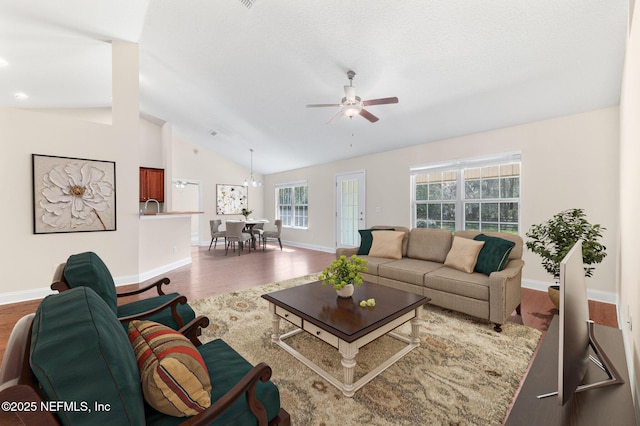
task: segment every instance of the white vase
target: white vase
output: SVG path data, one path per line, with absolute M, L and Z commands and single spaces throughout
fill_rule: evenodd
M 353 294 L 355 289 L 353 284 L 347 284 L 341 289 L 336 291 L 339 297 L 350 298 Z

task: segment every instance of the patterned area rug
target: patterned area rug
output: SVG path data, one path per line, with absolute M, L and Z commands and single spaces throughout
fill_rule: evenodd
M 347 424 L 384 425 L 500 425 L 540 338 L 539 330 L 513 323 L 504 324 L 502 333 L 495 333 L 491 325 L 461 314 L 426 305 L 422 313 L 421 345 L 355 393 L 354 398 L 347 398 L 337 389 L 279 347 L 271 343 L 271 319 L 267 301 L 261 298 L 262 294 L 314 281 L 316 276 L 311 275 L 191 302 L 196 314 L 209 316 L 211 323 L 203 332 L 202 342 L 222 338 L 253 364 L 263 361 L 273 368 L 272 381 L 278 385 L 281 395 L 281 404 L 291 415 L 293 425 L 338 425 Z M 304 332 L 287 339 L 287 343 L 338 378 L 342 378 L 341 355 L 332 347 Z M 404 343 L 390 337 L 384 336 L 361 349 L 356 358 L 356 380 L 398 350 Z M 410 325 L 406 324 L 395 331 L 410 336 Z M 292 327 L 283 319 L 280 330 L 287 331 Z

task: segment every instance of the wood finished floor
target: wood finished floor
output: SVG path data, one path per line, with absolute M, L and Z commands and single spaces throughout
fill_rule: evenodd
M 334 254 L 287 246 L 281 251 L 277 245 L 269 244 L 266 251 L 259 250 L 248 253 L 245 249 L 240 256 L 232 252 L 225 256 L 223 247 L 209 250 L 205 247 L 193 247 L 192 252 L 192 264 L 174 270 L 162 275 L 171 279 L 170 291 L 184 294 L 190 300 L 207 297 L 318 272 L 334 259 Z M 544 332 L 557 311 L 550 301 L 546 293 L 522 288 L 522 316 L 512 315 L 509 320 L 535 328 Z M 36 300 L 1 306 L 0 311 L 0 360 L 3 355 L 13 326 L 22 316 L 35 311 L 40 301 Z M 618 327 L 615 305 L 590 301 L 590 311 L 592 319 L 597 323 L 613 327 Z M 118 287 L 119 291 L 132 290 L 155 280 L 149 280 L 142 283 Z M 0 415 L 0 424 L 14 423 L 4 416 Z M 136 296 L 118 302 L 123 304 L 140 296 Z

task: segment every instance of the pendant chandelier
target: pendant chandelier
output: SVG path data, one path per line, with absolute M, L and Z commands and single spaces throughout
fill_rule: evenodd
M 250 149 L 251 162 L 250 175 L 250 182 L 253 187 L 258 187 L 262 186 L 262 181 L 255 181 L 253 175 L 253 149 Z M 243 185 L 245 187 L 249 186 L 249 181 L 245 178 Z

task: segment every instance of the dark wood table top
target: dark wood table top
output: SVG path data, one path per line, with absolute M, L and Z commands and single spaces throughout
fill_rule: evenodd
M 320 281 L 310 283 L 262 295 L 264 299 L 292 313 L 349 343 L 381 327 L 399 317 L 427 303 L 431 298 L 381 285 L 365 282 L 361 286 L 356 288 L 353 296 L 349 298 L 338 297 L 335 290 L 329 285 L 323 287 Z M 374 298 L 376 302 L 375 307 L 359 307 L 359 301 Z

